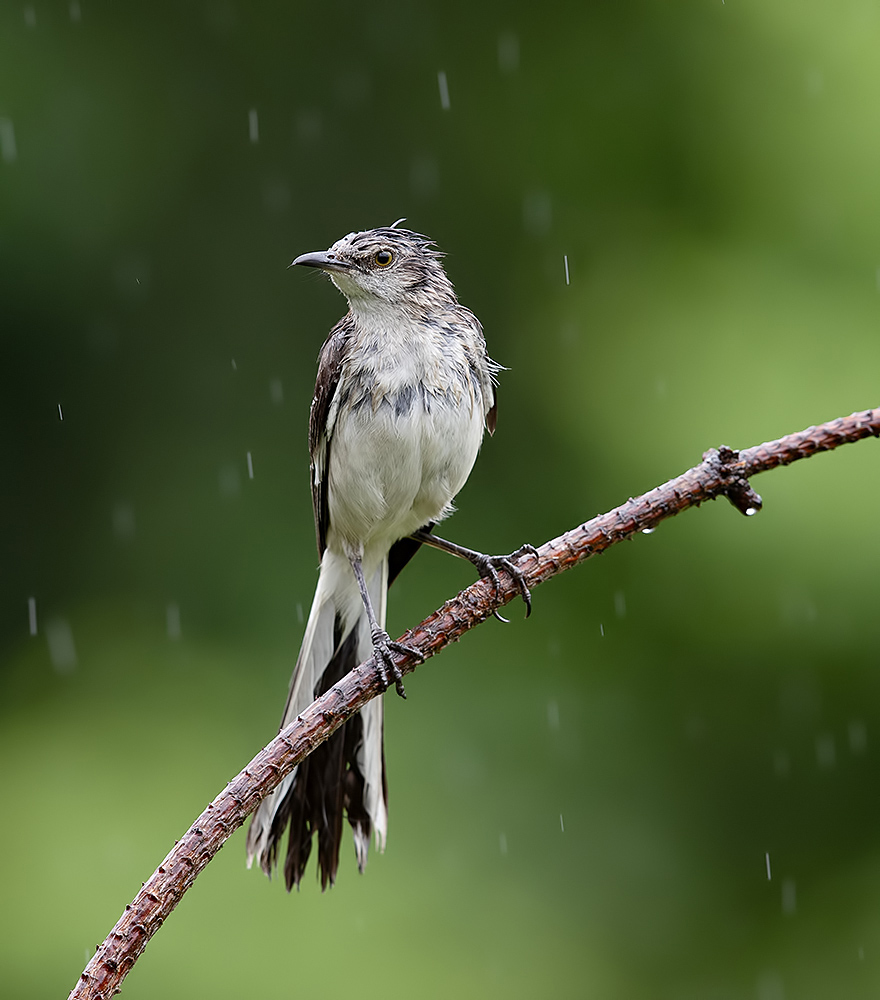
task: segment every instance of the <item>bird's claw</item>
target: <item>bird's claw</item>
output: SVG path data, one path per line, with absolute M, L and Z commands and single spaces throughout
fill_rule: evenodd
M 522 599 L 526 607 L 526 618 L 531 614 L 531 592 L 525 580 L 525 573 L 515 565 L 515 561 L 528 553 L 536 557 L 538 553 L 534 546 L 525 544 L 512 553 L 505 555 L 494 556 L 482 555 L 474 562 L 481 576 L 492 581 L 497 598 L 500 587 L 497 569 L 504 569 L 513 579 L 517 585 Z M 506 624 L 509 620 L 501 616 L 497 610 L 493 610 L 494 616 Z
M 419 662 L 424 662 L 425 657 L 419 650 L 411 646 L 391 640 L 387 632 L 380 629 L 373 632 L 372 637 L 373 648 L 379 674 L 386 690 L 393 681 L 398 695 L 405 699 L 406 695 L 402 679 L 402 673 L 396 662 L 393 654 L 413 657 Z

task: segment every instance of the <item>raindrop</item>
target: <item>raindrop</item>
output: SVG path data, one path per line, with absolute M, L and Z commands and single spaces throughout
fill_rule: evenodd
M 32 28 L 36 26 L 36 14 L 34 6 L 28 3 L 24 8 L 24 20 L 27 27 Z
M 852 721 L 848 727 L 848 737 L 850 749 L 853 754 L 861 754 L 865 752 L 867 748 L 867 730 L 864 722 L 860 721 Z
M 445 71 L 438 71 L 438 83 L 440 96 L 441 106 L 443 110 L 450 110 L 450 102 L 447 78 Z
M 60 403 L 58 403 L 58 412 L 60 421 L 63 421 L 63 414 L 62 407 Z
M 646 534 L 644 535 L 649 535 L 654 533 L 656 529 L 655 527 L 650 527 L 642 529 L 641 533 Z
M 774 755 L 773 762 L 774 772 L 776 776 L 781 778 L 789 775 L 791 768 L 790 756 L 785 751 L 779 750 Z
M 615 591 L 614 602 L 615 612 L 618 618 L 624 618 L 626 615 L 626 601 L 624 592 L 621 590 Z
M 289 208 L 291 201 L 291 194 L 289 184 L 282 177 L 264 180 L 262 194 L 264 206 L 268 212 L 279 214 L 283 213 Z
M 353 69 L 340 75 L 336 81 L 336 93 L 341 104 L 345 107 L 352 109 L 362 107 L 370 101 L 372 94 L 372 87 L 370 79 L 363 72 Z
M 499 840 L 500 851 L 503 856 L 507 856 L 508 851 L 508 847 L 506 835 L 503 831 L 500 835 Z
M 747 516 L 752 516 L 757 513 L 757 508 L 750 507 L 746 509 L 745 514 Z
M 298 623 L 302 624 L 304 620 L 304 613 L 303 606 L 301 602 L 297 602 L 296 607 L 296 611 Z
M 120 503 L 114 506 L 112 513 L 112 518 L 113 530 L 117 537 L 125 539 L 133 537 L 135 533 L 135 517 L 133 509 L 129 504 Z
M 320 139 L 323 129 L 323 121 L 320 111 L 313 109 L 307 109 L 298 113 L 295 122 L 295 127 L 298 140 L 304 145 L 311 146 L 317 144 Z
M 28 597 L 28 603 L 29 634 L 32 636 L 36 636 L 37 632 L 37 620 L 36 599 L 33 597 Z
M 830 734 L 823 734 L 816 738 L 815 746 L 817 762 L 820 768 L 824 770 L 832 769 L 836 763 L 836 750 L 834 737 Z
M 221 467 L 219 474 L 219 490 L 222 496 L 229 497 L 235 497 L 239 495 L 241 490 L 241 481 L 238 466 L 228 463 Z
M 514 72 L 519 68 L 520 56 L 520 50 L 519 41 L 517 35 L 512 32 L 505 32 L 499 36 L 498 43 L 498 61 L 499 67 L 502 72 L 510 73 Z
M 421 197 L 429 197 L 435 194 L 439 187 L 440 174 L 439 167 L 435 158 L 428 156 L 418 156 L 413 159 L 410 169 L 410 187 L 414 194 Z
M 809 595 L 801 591 L 793 589 L 782 591 L 780 596 L 781 620 L 786 624 L 798 629 L 813 624 L 817 617 L 817 607 Z
M 782 910 L 785 915 L 793 915 L 796 911 L 796 885 L 794 879 L 786 879 L 782 885 Z
M 758 980 L 756 990 L 756 994 L 757 1000 L 785 1000 L 785 991 L 783 982 L 781 978 L 777 973 L 770 971 L 762 974 Z
M 81 8 L 78 0 L 71 0 L 69 7 L 69 14 L 71 22 L 78 23 L 81 19 Z
M 4 162 L 9 163 L 15 162 L 17 158 L 17 147 L 16 143 L 13 123 L 11 119 L 4 117 L 0 117 L 0 157 Z
M 547 718 L 548 726 L 551 730 L 556 731 L 560 728 L 560 715 L 558 702 L 554 699 L 551 699 L 547 705 Z
M 114 264 L 113 272 L 117 288 L 121 295 L 131 301 L 142 301 L 151 284 L 151 263 L 145 255 L 137 253 L 132 253 L 119 258 Z
M 250 109 L 248 113 L 248 119 L 249 139 L 252 144 L 255 144 L 259 142 L 259 126 L 258 113 L 256 109 Z
M 565 281 L 566 285 L 570 285 L 570 277 L 568 257 L 567 255 L 564 255 L 564 265 Z
M 247 453 L 247 463 L 248 473 L 249 479 L 253 480 L 254 477 L 252 456 L 249 450 Z
M 231 366 L 233 370 L 233 371 L 237 371 L 237 366 L 236 361 L 233 357 L 231 360 Z
M 524 198 L 523 207 L 523 218 L 525 229 L 536 236 L 542 236 L 548 232 L 552 223 L 552 202 L 550 196 L 545 192 L 539 191 L 530 193 Z
M 69 673 L 77 666 L 77 656 L 71 628 L 66 619 L 56 618 L 47 622 L 45 629 L 50 658 L 55 669 L 59 673 Z
M 765 852 L 765 859 L 767 880 L 770 881 L 771 879 L 771 868 L 769 852 Z
M 282 380 L 279 378 L 275 378 L 270 381 L 270 397 L 273 404 L 280 405 L 283 403 L 283 389 Z
M 172 640 L 178 640 L 181 636 L 181 624 L 180 609 L 178 603 L 169 603 L 166 608 L 166 627 L 168 638 Z
M 604 625 L 600 623 L 599 628 L 600 636 L 604 638 Z
M 559 818 L 561 831 L 563 833 L 565 832 L 563 816 L 560 812 Z
M 694 742 L 700 742 L 705 738 L 707 730 L 707 726 L 704 718 L 700 715 L 696 714 L 691 714 L 685 721 L 685 734 L 688 739 Z

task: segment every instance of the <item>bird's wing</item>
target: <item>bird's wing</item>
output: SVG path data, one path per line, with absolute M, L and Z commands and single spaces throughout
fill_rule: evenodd
M 328 479 L 329 457 L 335 419 L 335 408 L 332 404 L 340 381 L 342 363 L 353 322 L 350 313 L 337 323 L 326 340 L 319 355 L 317 377 L 314 396 L 311 405 L 309 427 L 309 447 L 311 459 L 311 484 L 317 543 L 319 555 L 323 556 L 326 545 L 329 518 L 328 505 Z

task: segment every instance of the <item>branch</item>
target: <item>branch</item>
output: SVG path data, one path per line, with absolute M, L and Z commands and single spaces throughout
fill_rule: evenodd
M 103 1000 L 115 994 L 148 942 L 222 845 L 284 776 L 371 699 L 384 692 L 373 657 L 351 671 L 284 730 L 247 765 L 210 804 L 147 881 L 88 964 L 69 1000 Z M 880 438 L 880 408 L 857 413 L 737 453 L 726 447 L 708 451 L 699 465 L 641 496 L 542 545 L 537 556 L 525 555 L 518 562 L 531 588 L 616 544 L 689 508 L 723 495 L 745 514 L 752 514 L 761 508 L 761 499 L 747 482 L 753 475 L 871 436 Z M 400 641 L 421 651 L 427 659 L 517 597 L 520 589 L 503 571 L 497 593 L 490 582 L 480 579 L 403 636 Z M 405 675 L 417 665 L 410 656 L 396 661 Z

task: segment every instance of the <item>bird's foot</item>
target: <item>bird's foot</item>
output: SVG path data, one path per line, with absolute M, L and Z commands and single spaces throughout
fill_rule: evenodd
M 386 691 L 393 681 L 398 695 L 405 699 L 406 695 L 402 680 L 402 673 L 395 660 L 394 654 L 414 657 L 419 663 L 424 662 L 425 658 L 421 652 L 414 647 L 391 640 L 387 632 L 382 629 L 375 629 L 372 633 L 372 642 L 378 670 Z
M 503 569 L 511 576 L 517 585 L 522 599 L 526 607 L 526 618 L 531 614 L 531 593 L 525 579 L 525 574 L 514 562 L 527 553 L 536 557 L 538 553 L 535 547 L 529 544 L 525 544 L 508 555 L 488 555 L 480 553 L 475 553 L 468 557 L 476 567 L 482 578 L 491 580 L 495 589 L 496 597 L 499 592 L 500 584 L 498 576 L 498 570 Z M 496 609 L 493 616 L 504 622 L 508 622 Z

